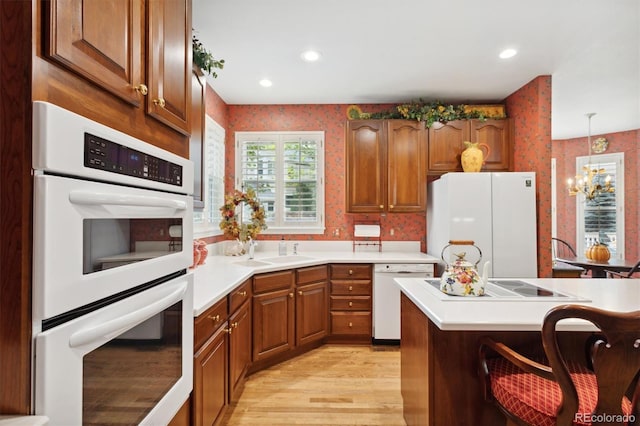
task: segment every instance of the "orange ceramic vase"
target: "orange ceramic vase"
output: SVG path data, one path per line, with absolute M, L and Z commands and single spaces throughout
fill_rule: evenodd
M 461 155 L 461 164 L 464 172 L 479 172 L 484 164 L 484 160 L 489 156 L 490 149 L 488 145 L 483 143 L 473 143 L 468 141 L 464 141 L 466 148 Z M 483 153 L 482 148 L 486 148 L 486 153 Z

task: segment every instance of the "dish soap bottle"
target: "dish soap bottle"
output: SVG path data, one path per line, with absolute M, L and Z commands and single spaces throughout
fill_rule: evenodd
M 287 253 L 287 246 L 283 236 L 279 244 L 279 248 L 278 251 L 280 256 L 285 256 Z

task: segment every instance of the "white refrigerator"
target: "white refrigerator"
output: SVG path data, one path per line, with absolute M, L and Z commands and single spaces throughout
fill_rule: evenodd
M 473 240 L 481 250 L 482 257 L 478 268 L 481 274 L 484 261 L 490 261 L 489 278 L 537 278 L 537 241 L 535 172 L 495 172 L 461 173 L 448 173 L 428 184 L 426 221 L 427 253 L 441 259 L 442 250 L 450 240 Z M 455 248 L 445 250 L 445 260 L 450 263 L 452 255 L 461 251 L 467 252 L 467 261 L 475 262 L 478 258 L 475 250 L 471 247 Z M 445 264 L 440 264 L 438 276 L 442 271 Z

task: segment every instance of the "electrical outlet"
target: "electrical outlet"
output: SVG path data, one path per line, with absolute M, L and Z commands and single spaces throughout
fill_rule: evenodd
M 394 233 L 394 228 L 391 228 L 390 231 L 390 235 L 393 236 L 395 232 Z
M 337 236 L 336 237 L 340 235 L 340 230 L 339 228 L 335 228 L 333 232 L 333 236 Z
M 160 236 L 164 236 L 164 230 L 162 227 L 160 230 Z

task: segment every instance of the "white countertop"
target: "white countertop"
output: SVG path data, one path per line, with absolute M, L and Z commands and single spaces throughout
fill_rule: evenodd
M 439 259 L 421 252 L 385 251 L 381 252 L 325 251 L 305 251 L 298 255 L 278 256 L 277 251 L 256 252 L 253 261 L 249 260 L 248 255 L 238 256 L 229 256 L 215 255 L 207 257 L 205 264 L 197 267 L 194 271 L 194 316 L 198 316 L 254 274 L 310 266 L 334 263 L 434 263 Z M 264 259 L 274 259 L 269 261 Z
M 534 279 L 526 278 L 521 280 L 555 292 L 559 292 L 582 299 L 562 301 L 555 299 L 551 301 L 543 298 L 528 298 L 520 300 L 504 300 L 481 297 L 468 297 L 446 296 L 453 299 L 444 300 L 420 278 L 395 278 L 396 282 L 407 297 L 414 302 L 431 321 L 442 330 L 481 330 L 504 331 L 540 331 L 545 314 L 553 307 L 561 304 L 570 303 L 584 304 L 614 311 L 624 312 L 640 310 L 640 279 L 592 279 L 578 278 Z M 565 320 L 558 324 L 558 330 L 577 331 L 592 331 L 597 329 L 587 322 L 579 320 Z

